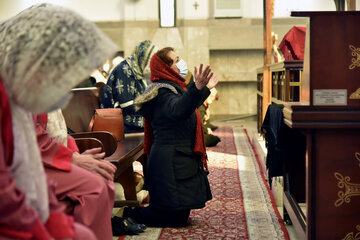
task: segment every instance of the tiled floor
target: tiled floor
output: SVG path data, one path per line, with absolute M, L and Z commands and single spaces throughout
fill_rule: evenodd
M 250 115 L 245 116 L 214 116 L 211 121 L 212 125 L 223 126 L 237 126 L 242 125 L 249 131 L 247 132 L 251 132 L 255 134 L 257 133 L 257 116 L 252 115 Z M 290 240 L 297 240 L 299 239 L 296 234 L 294 227 L 291 225 L 286 225 L 290 238 Z M 282 208 L 278 207 L 280 213 L 282 214 L 283 212 Z M 282 192 L 274 192 L 274 194 L 278 194 L 282 195 Z M 259 141 L 261 141 L 261 137 L 258 137 Z M 214 133 L 216 134 L 216 130 Z M 265 144 L 259 143 L 263 145 Z M 280 191 L 282 190 L 277 190 Z

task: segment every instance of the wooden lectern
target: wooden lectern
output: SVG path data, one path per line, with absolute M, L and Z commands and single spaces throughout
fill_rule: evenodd
M 360 239 L 360 233 L 360 33 L 359 29 L 360 17 L 360 12 L 339 11 L 335 12 L 293 12 L 291 16 L 304 17 L 310 18 L 306 36 L 304 65 L 302 81 L 301 102 L 297 103 L 285 103 L 284 111 L 284 121 L 290 128 L 297 129 L 305 135 L 306 143 L 306 152 L 304 161 L 306 172 L 306 211 L 302 213 L 291 192 L 284 192 L 284 205 L 301 239 Z

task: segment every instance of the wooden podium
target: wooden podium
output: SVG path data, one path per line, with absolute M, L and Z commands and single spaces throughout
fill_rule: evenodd
M 289 127 L 297 129 L 305 135 L 306 143 L 306 152 L 304 162 L 306 169 L 306 211 L 302 212 L 291 192 L 284 192 L 284 205 L 291 219 L 300 239 L 344 239 L 348 240 L 360 239 L 360 34 L 359 27 L 360 19 L 360 12 L 339 11 L 335 12 L 293 12 L 291 16 L 304 17 L 309 17 L 309 24 L 306 35 L 304 66 L 302 80 L 301 103 L 286 103 L 284 109 L 284 121 Z

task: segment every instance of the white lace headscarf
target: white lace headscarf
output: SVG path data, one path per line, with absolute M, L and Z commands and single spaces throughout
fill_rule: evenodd
M 67 94 L 69 90 L 86 78 L 107 59 L 112 57 L 118 48 L 93 24 L 70 10 L 52 4 L 41 4 L 30 7 L 7 21 L 0 23 L 0 73 L 11 104 L 14 138 L 14 157 L 11 169 L 17 186 L 26 193 L 26 202 L 37 211 L 43 222 L 47 220 L 49 214 L 48 203 L 48 196 L 45 176 L 38 147 L 31 113 L 40 113 L 47 112 Z

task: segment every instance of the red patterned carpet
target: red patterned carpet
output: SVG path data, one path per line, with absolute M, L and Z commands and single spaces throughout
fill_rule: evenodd
M 269 194 L 269 190 L 265 183 L 256 158 L 256 154 L 253 150 L 246 131 L 241 127 L 234 128 L 230 127 L 220 127 L 215 133 L 221 138 L 221 142 L 215 147 L 208 148 L 209 166 L 210 173 L 209 178 L 213 196 L 212 200 L 208 202 L 205 208 L 198 210 L 193 210 L 190 216 L 192 222 L 189 226 L 182 228 L 148 228 L 145 233 L 135 236 L 129 236 L 118 238 L 121 239 L 156 240 L 160 239 L 164 240 L 213 239 L 221 240 L 272 239 L 276 240 L 281 239 L 290 239 L 272 198 Z

